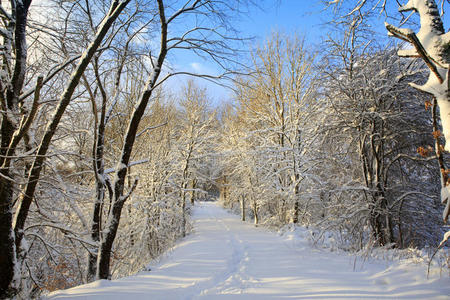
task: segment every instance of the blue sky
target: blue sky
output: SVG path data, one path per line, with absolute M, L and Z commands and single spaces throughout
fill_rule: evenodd
M 280 1 L 265 1 L 268 3 L 261 9 L 255 9 L 247 16 L 243 17 L 242 23 L 238 25 L 244 32 L 262 39 L 269 35 L 274 29 L 288 33 L 298 33 L 305 36 L 309 41 L 319 42 L 321 35 L 324 31 L 323 23 L 326 22 L 329 13 L 322 10 L 323 8 L 318 2 L 318 0 L 284 0 Z
M 247 46 L 247 50 L 261 43 L 274 31 L 279 31 L 288 34 L 295 33 L 305 37 L 306 44 L 320 50 L 320 45 L 327 35 L 336 31 L 330 26 L 324 24 L 333 18 L 331 9 L 326 10 L 319 0 L 267 0 L 262 2 L 261 8 L 250 7 L 248 14 L 243 15 L 236 19 L 235 27 L 241 32 L 243 36 L 256 38 Z M 173 56 L 174 60 L 172 62 L 180 69 L 195 72 L 217 74 L 220 72 L 216 65 L 191 54 L 184 53 L 180 55 Z M 380 33 L 378 38 L 388 38 L 383 24 L 386 19 L 389 23 L 398 24 L 400 16 L 397 11 L 397 2 L 393 0 L 388 2 L 388 8 L 387 9 L 390 14 L 390 18 L 388 18 L 378 10 L 374 10 L 375 16 L 370 23 L 374 31 Z M 233 97 L 230 90 L 224 88 L 202 80 L 197 80 L 199 85 L 207 88 L 215 106 L 219 105 L 221 101 L 226 101 Z M 169 81 L 169 87 L 174 87 L 171 91 L 176 92 L 176 87 L 182 86 L 187 79 L 183 77 Z M 410 21 L 417 20 L 417 18 L 411 18 Z M 402 0 L 399 2 L 403 3 L 407 0 Z
M 251 8 L 249 13 L 241 16 L 236 24 L 236 27 L 244 36 L 256 38 L 247 47 L 249 48 L 261 42 L 275 30 L 287 33 L 296 33 L 305 37 L 309 44 L 318 44 L 321 40 L 322 35 L 326 32 L 323 26 L 328 13 L 321 11 L 321 7 L 317 0 L 283 0 L 281 1 L 265 1 L 261 8 Z M 218 73 L 219 69 L 212 63 L 204 60 L 191 54 L 184 53 L 180 53 L 172 57 L 172 62 L 180 68 L 186 70 L 193 72 L 201 72 Z M 223 101 L 227 101 L 231 96 L 230 91 L 224 88 L 202 80 L 197 80 L 199 85 L 207 88 L 215 105 Z M 185 84 L 186 78 L 182 78 L 172 79 L 169 83 L 169 87 L 175 87 Z

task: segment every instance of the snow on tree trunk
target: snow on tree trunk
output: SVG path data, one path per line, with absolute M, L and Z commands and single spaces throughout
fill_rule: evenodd
M 129 0 L 121 2 L 113 1 L 108 14 L 100 26 L 98 32 L 82 56 L 71 77 L 46 128 L 38 148 L 36 156 L 27 178 L 25 188 L 19 199 L 14 217 L 12 217 L 12 205 L 11 192 L 13 188 L 13 183 L 3 177 L 0 184 L 0 223 L 7 228 L 7 236 L 0 235 L 0 243 L 2 249 L 7 249 L 7 253 L 0 261 L 0 269 L 4 275 L 1 282 L 0 293 L 0 298 L 4 298 L 8 294 L 15 294 L 15 288 L 14 277 L 20 275 L 11 273 L 21 268 L 22 259 L 25 254 L 21 252 L 24 241 L 24 229 L 32 201 L 39 181 L 42 168 L 53 136 L 78 84 L 80 79 L 90 60 L 97 50 L 115 20 L 130 1 Z M 13 76 L 9 85 L 14 91 L 7 91 L 7 102 L 11 103 L 8 107 L 8 111 L 2 120 L 2 148 L 7 153 L 1 167 L 2 174 L 9 178 L 8 174 L 2 171 L 9 169 L 9 162 L 14 155 L 16 143 L 13 139 L 17 136 L 24 135 L 24 132 L 15 132 L 15 127 L 4 123 L 12 121 L 12 112 L 17 110 L 17 105 L 24 81 L 26 62 L 26 48 L 25 39 L 27 14 L 31 1 L 12 1 L 15 18 L 15 31 L 16 63 Z M 15 252 L 15 257 L 11 255 L 11 250 Z M 28 115 L 31 121 L 34 116 Z M 11 237 L 11 229 L 14 233 Z
M 435 0 L 409 0 L 407 3 L 399 8 L 399 12 L 412 11 L 419 12 L 421 27 L 417 34 L 410 29 L 398 28 L 387 23 L 385 25 L 389 33 L 394 36 L 410 43 L 413 47 L 412 49 L 400 50 L 397 55 L 404 57 L 418 57 L 422 58 L 430 70 L 428 81 L 422 86 L 412 83 L 410 85 L 435 97 L 439 106 L 443 132 L 445 139 L 445 150 L 450 152 L 450 91 L 449 87 L 450 57 L 450 32 L 445 33 L 444 26 L 437 6 Z M 443 221 L 447 222 L 450 211 L 450 187 L 448 181 L 442 181 L 441 200 L 446 206 L 443 213 Z M 441 176 L 445 177 L 447 170 L 443 170 Z
M 0 256 L 0 298 L 15 295 L 17 282 L 14 279 L 18 276 L 15 240 L 12 221 L 14 200 L 13 201 L 14 180 L 10 178 L 11 156 L 14 156 L 18 141 L 13 141 L 19 132 L 16 132 L 18 126 L 16 118 L 18 114 L 19 103 L 19 96 L 22 91 L 25 79 L 27 55 L 26 34 L 28 11 L 31 1 L 11 1 L 11 14 L 7 23 L 7 30 L 3 37 L 3 65 L 1 70 L 2 74 L 0 81 L 2 104 L 6 104 L 6 107 L 2 105 L 2 119 L 1 125 L 0 174 L 2 175 L 0 179 L 0 248 L 3 252 Z M 13 75 L 9 78 L 7 72 L 13 56 L 15 57 Z M 12 47 L 14 44 L 14 51 Z
M 153 92 L 162 68 L 167 52 L 167 24 L 165 16 L 163 1 L 158 1 L 159 13 L 161 24 L 161 39 L 160 52 L 158 56 L 157 63 L 153 70 L 152 74 L 147 81 L 144 90 L 136 107 L 134 110 L 126 132 L 121 154 L 120 163 L 116 171 L 116 177 L 114 185 L 114 199 L 111 211 L 107 222 L 106 229 L 102 236 L 98 255 L 96 279 L 106 279 L 110 278 L 110 261 L 113 243 L 115 239 L 120 221 L 122 209 L 125 202 L 132 192 L 136 185 L 129 191 L 128 195 L 124 195 L 124 186 L 127 170 L 140 122 L 143 116 Z

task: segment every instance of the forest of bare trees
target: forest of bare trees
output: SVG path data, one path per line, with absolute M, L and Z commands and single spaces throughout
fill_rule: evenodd
M 338 246 L 351 252 L 371 247 L 395 248 L 444 246 L 449 234 L 444 224 L 449 214 L 447 154 L 450 136 L 449 95 L 450 33 L 445 32 L 441 14 L 446 6 L 445 1 L 410 0 L 397 12 L 376 1 L 322 1 L 334 13 L 332 25 L 336 30 L 317 48 L 300 34 L 276 32 L 251 47 L 232 22 L 233 18 L 258 7 L 250 1 L 194 0 L 103 0 L 99 1 L 29 0 L 0 1 L 1 68 L 0 82 L 1 125 L 0 174 L 0 299 L 38 297 L 43 293 L 101 279 L 116 278 L 136 273 L 191 231 L 190 212 L 196 201 L 219 198 L 223 205 L 238 212 L 244 221 L 251 219 L 254 224 L 280 228 L 288 223 L 314 228 L 320 237 L 330 232 L 339 239 Z M 397 39 L 381 39 L 370 28 L 376 14 L 388 13 L 395 16 L 408 11 L 418 12 L 422 25 L 417 32 L 406 28 L 409 19 L 397 20 L 397 27 L 386 23 L 386 30 Z M 212 61 L 221 72 L 214 74 L 201 74 L 178 68 L 170 60 L 180 53 L 191 53 Z M 213 104 L 210 90 L 203 87 L 199 78 L 230 86 L 230 99 Z M 175 76 L 192 77 L 176 89 L 168 83 Z

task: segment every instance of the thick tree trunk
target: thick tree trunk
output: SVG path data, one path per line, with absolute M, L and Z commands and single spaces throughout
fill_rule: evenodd
M 6 249 L 6 254 L 1 256 L 0 262 L 1 278 L 0 298 L 4 298 L 15 289 L 12 285 L 15 274 L 17 256 L 21 249 L 21 245 L 24 233 L 23 231 L 33 197 L 37 186 L 47 150 L 61 118 L 86 67 L 112 24 L 129 1 L 120 2 L 114 1 L 107 16 L 94 40 L 87 49 L 77 66 L 63 94 L 53 117 L 46 129 L 27 179 L 27 184 L 18 204 L 16 216 L 12 222 L 12 182 L 5 182 L 3 178 L 0 184 L 0 224 L 2 230 L 0 244 L 2 249 Z M 15 107 L 22 87 L 25 73 L 26 55 L 25 35 L 27 11 L 31 1 L 16 1 L 16 31 L 15 35 L 16 51 L 16 65 L 11 86 L 16 90 L 8 92 L 8 98 L 12 96 L 15 100 L 11 102 L 11 109 Z M 2 146 L 9 144 L 8 140 L 13 133 L 14 127 L 11 123 L 4 126 L 5 122 L 10 122 L 7 117 L 3 117 L 2 124 Z M 9 167 L 9 162 L 5 165 L 8 158 L 2 163 L 2 174 L 9 177 L 7 172 L 3 171 Z M 18 253 L 11 256 L 11 251 Z
M 15 155 L 15 145 L 11 145 L 16 128 L 13 119 L 18 110 L 18 99 L 23 87 L 26 70 L 27 49 L 26 42 L 26 31 L 28 10 L 32 0 L 13 2 L 11 17 L 13 18 L 8 26 L 10 31 L 14 31 L 14 47 L 15 62 L 13 75 L 9 83 L 2 82 L 3 88 L 6 88 L 6 93 L 0 95 L 6 102 L 7 107 L 2 108 L 7 112 L 3 112 L 1 127 L 0 171 L 1 175 L 0 182 L 0 248 L 3 252 L 0 256 L 0 299 L 13 296 L 15 295 L 17 286 L 14 280 L 18 272 L 16 264 L 17 260 L 17 251 L 15 245 L 15 238 L 13 226 L 13 193 L 14 181 L 9 179 L 10 177 L 11 156 Z M 5 42 L 12 46 L 12 41 L 5 37 Z
M 110 274 L 110 262 L 113 243 L 116 236 L 117 231 L 120 220 L 121 210 L 124 204 L 114 203 L 112 210 L 112 217 L 108 221 L 108 225 L 104 231 L 104 236 L 101 242 L 98 254 L 97 261 L 97 267 L 96 279 L 111 279 Z
M 13 212 L 13 190 L 14 184 L 13 180 L 9 180 L 10 176 L 9 167 L 10 169 L 10 161 L 6 156 L 7 151 L 9 144 L 14 132 L 14 126 L 6 116 L 3 115 L 1 132 L 2 144 L 0 152 L 2 158 L 5 158 L 2 166 L 0 170 L 1 175 L 0 180 L 0 248 L 2 252 L 0 256 L 0 300 L 15 294 L 15 288 L 11 284 L 15 275 L 16 255 L 15 238 L 13 230 Z
M 13 281 L 15 274 L 16 256 L 14 236 L 12 225 L 12 210 L 11 206 L 12 200 L 12 185 L 3 178 L 0 182 L 0 190 L 1 192 L 0 196 L 2 201 L 0 204 L 0 247 L 1 251 L 0 260 L 0 299 L 6 298 L 15 294 L 15 288 L 11 284 Z
M 93 211 L 91 230 L 91 237 L 93 241 L 99 243 L 101 229 L 103 208 L 106 195 L 106 189 L 108 189 L 110 204 L 112 201 L 112 188 L 110 183 L 104 172 L 104 164 L 105 130 L 110 117 L 106 110 L 108 101 L 108 96 L 103 84 L 99 71 L 99 56 L 96 56 L 93 62 L 95 77 L 102 99 L 102 104 L 100 112 L 100 119 L 97 120 L 98 111 L 95 101 L 95 95 L 90 90 L 89 85 L 86 85 L 91 97 L 95 126 L 94 131 L 95 140 L 92 153 L 93 159 L 93 168 L 95 172 L 96 188 L 96 198 Z M 119 61 L 116 76 L 113 97 L 115 103 L 118 98 L 122 73 L 127 55 L 131 39 L 128 39 L 124 49 L 122 59 Z M 98 252 L 98 247 L 94 247 L 88 255 L 88 263 L 87 282 L 95 280 Z M 110 105 L 114 106 L 114 103 Z
M 450 32 L 445 32 L 444 26 L 440 12 L 435 0 L 424 0 L 420 1 L 410 0 L 407 3 L 399 7 L 400 12 L 412 11 L 418 13 L 420 18 L 420 29 L 416 34 L 412 29 L 398 28 L 385 22 L 386 29 L 394 36 L 410 43 L 414 47 L 411 49 L 403 49 L 399 50 L 398 55 L 402 57 L 420 57 L 425 63 L 430 70 L 430 74 L 428 80 L 425 84 L 420 86 L 414 83 L 410 83 L 410 85 L 435 97 L 439 108 L 442 126 L 443 134 L 445 138 L 445 150 L 450 152 L 450 71 L 449 67 L 450 61 Z M 447 222 L 450 214 L 450 182 L 444 180 L 441 187 L 441 202 L 446 205 L 442 217 L 443 222 Z M 442 246 L 447 239 L 445 237 L 449 232 L 447 232 L 444 238 L 441 242 Z
M 91 228 L 91 237 L 92 241 L 99 243 L 100 239 L 101 221 L 102 210 L 105 193 L 105 187 L 99 180 L 96 186 L 96 199 L 94 205 Z M 88 254 L 88 268 L 87 272 L 86 281 L 89 282 L 95 280 L 96 269 L 98 253 L 98 248 L 92 248 Z
M 32 166 L 26 187 L 18 206 L 14 222 L 15 226 L 14 228 L 16 240 L 16 247 L 20 246 L 23 236 L 23 230 L 30 206 L 39 181 L 41 172 L 45 159 L 46 154 L 53 136 L 66 109 L 71 100 L 73 94 L 87 66 L 103 40 L 115 20 L 130 1 L 131 0 L 120 2 L 114 1 L 107 16 L 100 27 L 100 28 L 94 39 L 84 53 L 73 73 L 67 87 L 62 95 L 54 114 L 46 129 L 38 149 L 37 154 Z
M 97 141 L 95 149 L 96 153 L 94 161 L 96 173 L 96 198 L 94 203 L 94 207 L 93 211 L 91 229 L 91 239 L 95 242 L 100 243 L 100 238 L 102 209 L 106 192 L 105 183 L 103 162 L 104 132 L 104 124 L 101 123 L 99 127 L 98 141 Z M 88 259 L 87 282 L 91 282 L 95 279 L 96 269 L 96 265 L 98 253 L 98 247 L 90 250 L 91 252 L 88 253 Z M 103 116 L 103 110 L 102 113 Z

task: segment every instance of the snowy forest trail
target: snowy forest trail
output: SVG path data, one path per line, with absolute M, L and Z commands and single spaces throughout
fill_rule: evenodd
M 358 260 L 355 267 L 355 257 L 311 248 L 306 241 L 281 237 L 262 228 L 255 228 L 252 224 L 241 222 L 238 216 L 230 214 L 213 202 L 197 203 L 193 213 L 194 231 L 184 239 L 155 267 L 151 271 L 112 281 L 98 281 L 71 289 L 52 293 L 46 299 L 209 299 L 449 299 L 450 291 L 450 280 L 447 275 L 432 274 L 431 279 L 426 279 L 426 269 L 423 264 L 419 265 L 372 260 L 366 261 Z

